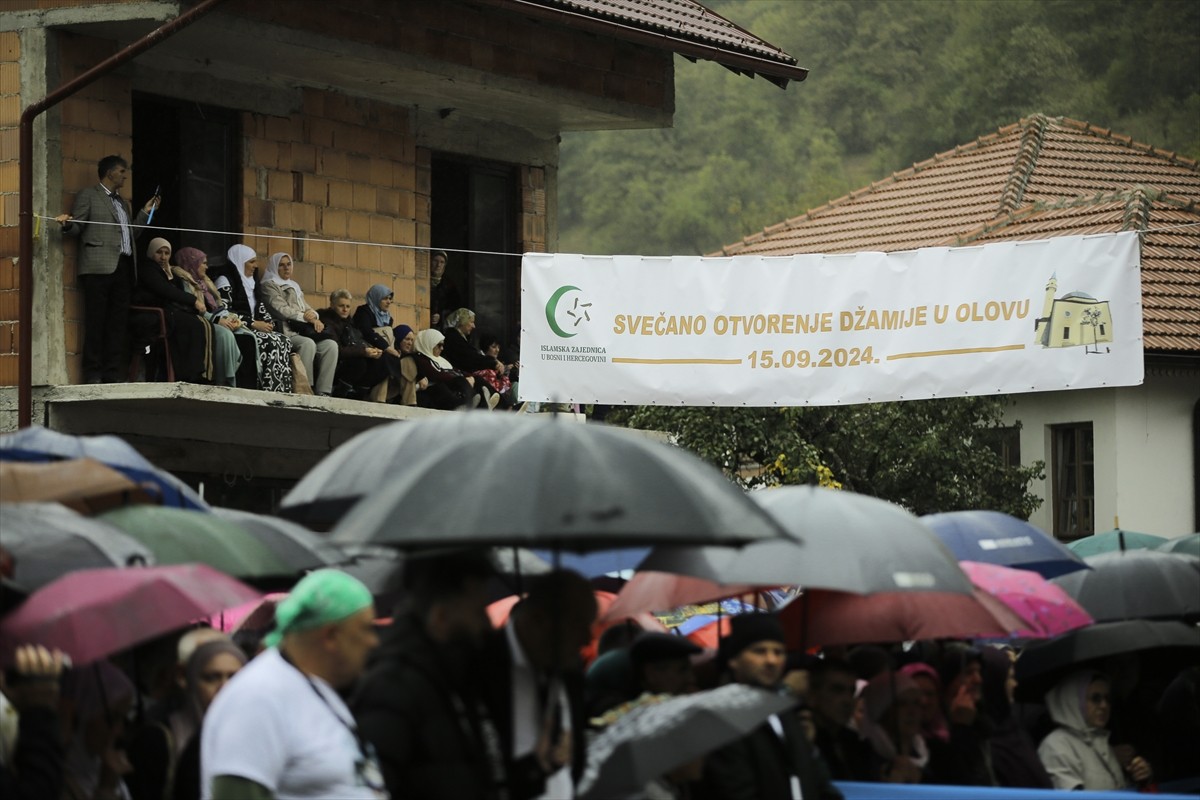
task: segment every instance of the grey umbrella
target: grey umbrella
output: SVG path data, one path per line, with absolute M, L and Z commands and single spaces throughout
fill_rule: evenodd
M 628 430 L 556 419 L 537 419 L 522 415 L 460 414 L 378 427 L 359 435 L 322 461 L 284 499 L 281 513 L 301 520 L 340 501 L 354 504 L 334 529 L 334 541 L 342 543 L 379 543 L 405 547 L 520 545 L 583 551 L 663 542 L 737 544 L 782 536 L 780 529 L 720 472 L 684 451 Z
M 738 550 L 721 547 L 657 547 L 639 565 L 637 570 L 682 573 L 724 584 L 791 585 L 864 594 L 883 592 L 933 591 L 972 594 L 972 585 L 949 551 L 918 518 L 894 504 L 868 496 L 810 486 L 798 486 L 751 492 L 750 497 L 770 514 L 788 534 L 788 539 L 755 543 Z
M 719 688 L 642 704 L 622 715 L 589 744 L 587 763 L 579 784 L 578 796 L 582 799 L 623 797 L 638 791 L 648 782 L 680 766 L 688 763 L 751 732 L 770 717 L 796 705 L 796 699 L 763 689 L 737 684 L 730 684 Z
M 6 503 L 0 506 L 0 526 L 3 545 L 14 557 L 15 565 L 12 580 L 24 589 L 32 591 L 69 572 L 80 569 L 137 565 L 154 565 L 156 561 L 153 554 L 145 545 L 113 526 L 100 520 L 83 516 L 57 503 Z
M 1149 550 L 1129 550 L 1102 554 L 1084 559 L 1091 569 L 1067 574 L 1053 579 L 1098 622 L 1133 619 L 1193 619 L 1200 615 L 1200 559 L 1185 555 L 1165 553 Z
M 1200 627 L 1173 620 L 1126 620 L 1098 623 L 1066 633 L 1053 639 L 1027 644 L 1016 662 L 1017 692 L 1019 697 L 1038 701 L 1064 674 L 1088 663 L 1116 655 L 1163 650 L 1169 650 L 1194 657 L 1200 650 Z
M 317 569 L 344 561 L 346 557 L 344 552 L 321 536 L 292 521 L 266 515 L 227 508 L 214 507 L 213 511 L 217 516 L 237 524 L 269 549 L 295 572 Z

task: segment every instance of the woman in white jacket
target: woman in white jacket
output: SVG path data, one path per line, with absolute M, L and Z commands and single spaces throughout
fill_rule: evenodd
M 324 335 L 324 326 L 316 310 L 308 304 L 298 283 L 292 279 L 293 263 L 289 254 L 280 252 L 271 256 L 260 287 L 264 301 L 272 315 L 282 321 L 284 335 L 288 336 L 294 351 L 299 355 L 316 394 L 327 396 L 331 395 L 340 347 L 332 336 Z
M 1144 782 L 1151 778 L 1150 765 L 1138 755 L 1123 767 L 1109 741 L 1108 724 L 1111 712 L 1111 687 L 1108 678 L 1100 672 L 1085 670 L 1071 674 L 1045 695 L 1047 711 L 1058 727 L 1044 739 L 1038 749 L 1038 754 L 1056 789 L 1115 790 L 1127 787 L 1131 781 Z

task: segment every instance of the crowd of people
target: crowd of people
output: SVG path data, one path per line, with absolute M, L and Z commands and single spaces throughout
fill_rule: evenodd
M 264 640 L 232 638 L 206 626 L 174 634 L 121 657 L 64 671 L 63 656 L 35 647 L 22 647 L 2 690 L 20 717 L 1 747 L 3 797 L 108 800 L 311 798 L 571 798 L 586 767 L 590 740 L 639 705 L 732 683 L 793 697 L 793 709 L 772 715 L 749 733 L 652 779 L 633 797 L 782 800 L 842 797 L 835 781 L 1106 790 L 1195 776 L 1200 666 L 1158 675 L 1127 659 L 1066 673 L 1044 694 L 1045 706 L 1018 708 L 1013 651 L 1009 647 L 927 642 L 905 649 L 868 646 L 789 654 L 779 618 L 763 611 L 734 616 L 715 654 L 675 634 L 643 631 L 627 621 L 606 631 L 586 672 L 580 652 L 593 641 L 597 604 L 591 583 L 565 569 L 530 578 L 505 624 L 494 628 L 486 612 L 497 578 L 486 555 L 461 552 L 412 557 L 404 564 L 402 601 L 380 622 L 370 590 L 342 571 L 310 572 L 276 607 L 274 628 Z
M 334 289 L 325 308 L 312 307 L 295 276 L 293 255 L 276 251 L 261 268 L 254 249 L 235 243 L 224 255 L 225 267 L 210 275 L 207 253 L 187 246 L 175 253 L 170 241 L 156 236 L 140 254 L 138 238 L 162 200 L 155 195 L 136 214 L 120 193 L 128 174 L 128 163 L 114 154 L 99 160 L 99 183 L 78 192 L 72 212 L 56 217 L 64 234 L 81 238 L 78 275 L 84 298 L 83 375 L 84 383 L 113 383 L 127 379 L 132 353 L 146 353 L 164 326 L 173 375 L 179 381 L 366 400 L 446 410 L 511 408 L 515 405 L 516 359 L 502 360 L 499 340 L 475 332 L 475 317 L 444 278 L 448 257 L 443 250 L 431 254 L 430 329 L 419 331 L 395 321 L 391 315 L 392 290 L 385 285 L 373 285 L 356 309 L 353 295 L 346 289 Z

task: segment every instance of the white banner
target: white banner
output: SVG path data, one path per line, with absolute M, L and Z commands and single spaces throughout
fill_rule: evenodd
M 525 254 L 522 262 L 521 400 L 610 404 L 754 406 L 831 405 L 941 397 L 1137 385 L 1143 378 L 1139 240 L 1135 232 L 954 248 L 931 248 L 899 253 L 708 258 Z

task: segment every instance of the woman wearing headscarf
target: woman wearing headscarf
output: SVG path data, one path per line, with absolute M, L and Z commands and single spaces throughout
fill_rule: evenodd
M 265 275 L 260 285 L 263 300 L 273 317 L 281 322 L 281 332 L 290 339 L 294 352 L 299 355 L 307 374 L 313 382 L 315 394 L 326 396 L 331 395 L 338 359 L 338 343 L 324 333 L 324 325 L 315 309 L 309 305 L 299 284 L 293 278 L 293 263 L 290 254 L 279 252 L 270 257 Z
M 1010 650 L 994 647 L 986 647 L 981 650 L 982 664 L 983 694 L 981 710 L 989 719 L 993 727 L 989 743 L 992 768 L 998 786 L 1049 789 L 1054 787 L 1041 762 L 1033 742 L 1017 719 L 1012 706 L 1017 683 L 1015 672 L 1015 659 Z
M 923 783 L 930 756 L 927 745 L 921 733 L 921 709 L 920 690 L 911 678 L 902 674 L 885 671 L 875 676 L 864 689 L 865 713 L 860 730 L 863 737 L 870 745 L 873 753 L 873 771 L 881 781 L 895 783 Z
M 414 356 L 420 376 L 428 381 L 428 389 L 418 394 L 422 407 L 450 410 L 478 406 L 480 396 L 474 393 L 474 379 L 463 375 L 441 356 L 444 336 L 439 330 L 427 329 L 416 335 L 414 345 L 415 352 Z
M 244 245 L 236 244 L 229 248 L 227 256 L 233 268 L 233 275 L 220 275 L 214 283 L 225 306 L 241 319 L 242 326 L 254 335 L 257 347 L 258 388 L 266 391 L 291 392 L 294 386 L 291 359 L 292 346 L 286 336 L 277 332 L 274 318 L 259 300 L 257 289 L 258 285 L 256 272 L 257 256 L 253 249 Z
M 199 733 L 204 715 L 216 694 L 247 662 L 246 655 L 226 636 L 222 635 L 196 647 L 184 665 L 184 702 L 162 722 L 149 723 L 140 731 L 130 752 L 134 770 L 128 782 L 132 800 L 200 800 L 200 768 Z
M 326 331 L 332 336 L 339 346 L 336 380 L 339 387 L 337 395 L 377 402 L 386 402 L 389 394 L 388 368 L 384 361 L 384 350 L 367 343 L 359 330 L 351 320 L 353 295 L 346 289 L 336 289 L 330 295 L 328 309 L 321 309 L 318 313 Z
M 398 361 L 387 357 L 395 363 L 394 371 L 397 375 L 393 378 L 397 386 L 397 395 L 393 401 L 401 405 L 414 406 L 419 405 L 419 393 L 428 389 L 429 380 L 421 376 L 415 356 L 416 333 L 411 327 L 401 324 L 395 328 L 397 343 L 396 347 L 400 354 Z
M 133 304 L 161 308 L 164 314 L 173 367 L 177 379 L 186 382 L 211 382 L 214 374 L 212 350 L 212 327 L 203 315 L 204 309 L 202 301 L 185 290 L 183 280 L 176 277 L 170 264 L 172 248 L 169 242 L 162 238 L 154 238 L 149 243 L 145 259 L 138 264 L 138 281 L 133 297 Z
M 899 673 L 913 679 L 921 694 L 922 724 L 922 734 L 927 740 L 936 739 L 943 742 L 948 739 L 949 735 L 946 721 L 941 709 L 942 686 L 939 674 L 935 668 L 923 662 L 914 662 L 900 668 Z
M 65 787 L 62 800 L 125 800 L 129 795 L 122 778 L 132 769 L 118 743 L 123 734 L 125 717 L 132 706 L 135 695 L 134 685 L 118 668 L 107 662 L 99 661 L 68 672 L 63 678 L 62 699 L 62 716 L 67 736 L 67 755 L 64 771 Z
M 445 273 L 448 265 L 448 255 L 444 250 L 432 251 L 430 263 L 430 327 L 444 332 L 447 324 L 446 317 L 451 310 L 459 307 L 462 303 L 452 283 L 446 279 Z
M 1050 717 L 1057 726 L 1042 742 L 1037 752 L 1055 788 L 1071 790 L 1113 790 L 1125 788 L 1130 782 L 1129 778 L 1139 782 L 1148 781 L 1151 777 L 1150 765 L 1143 759 L 1136 756 L 1123 768 L 1109 740 L 1108 724 L 1111 711 L 1111 685 L 1105 674 L 1083 669 L 1068 676 L 1046 694 L 1045 701 Z
M 357 308 L 353 317 L 353 322 L 367 343 L 399 359 L 400 354 L 396 347 L 396 338 L 392 323 L 390 308 L 393 300 L 393 291 L 382 283 L 371 286 L 365 297 L 366 302 Z
M 203 252 L 195 248 L 184 247 L 175 255 L 178 265 L 174 270 L 174 275 L 183 282 L 183 288 L 204 303 L 204 316 L 211 324 L 213 336 L 214 383 L 227 386 L 237 386 L 236 375 L 243 362 L 243 356 L 235 335 L 241 328 L 241 319 L 227 310 L 219 299 L 216 287 L 207 275 L 207 258 Z M 251 360 L 255 354 L 252 337 L 248 336 L 245 341 L 249 347 Z

